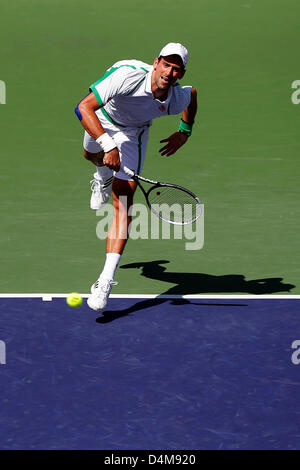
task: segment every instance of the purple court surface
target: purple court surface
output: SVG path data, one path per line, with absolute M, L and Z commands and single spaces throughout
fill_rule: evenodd
M 69 308 L 62 297 L 47 302 L 39 298 L 0 298 L 0 402 L 1 406 L 0 449 L 114 449 L 118 450 L 185 449 L 300 449 L 300 407 L 299 403 L 300 367 L 300 299 L 242 299 L 168 299 L 112 298 L 106 311 L 102 315 L 92 311 L 84 304 L 78 309 Z

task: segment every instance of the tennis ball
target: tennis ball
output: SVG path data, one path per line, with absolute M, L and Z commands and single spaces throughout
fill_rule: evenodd
M 82 299 L 80 295 L 81 294 L 76 293 L 72 293 L 70 294 L 69 294 L 66 300 L 67 304 L 71 307 L 79 307 L 82 303 Z

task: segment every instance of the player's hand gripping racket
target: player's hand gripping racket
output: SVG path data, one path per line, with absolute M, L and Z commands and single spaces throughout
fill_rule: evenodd
M 138 184 L 144 195 L 148 206 L 154 214 L 166 222 L 177 225 L 184 225 L 193 223 L 200 217 L 202 212 L 201 203 L 197 196 L 187 189 L 176 184 L 166 183 L 155 181 L 139 176 L 132 170 L 122 165 L 122 170 Z M 147 183 L 151 186 L 148 190 L 145 190 L 141 183 L 142 182 Z

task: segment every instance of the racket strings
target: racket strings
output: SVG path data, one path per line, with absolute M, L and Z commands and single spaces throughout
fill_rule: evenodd
M 200 207 L 199 203 L 196 198 L 187 192 L 175 186 L 161 186 L 159 187 L 153 187 L 148 194 L 148 200 L 151 206 L 151 209 L 155 212 L 164 220 L 178 224 L 185 224 L 197 219 L 199 215 Z

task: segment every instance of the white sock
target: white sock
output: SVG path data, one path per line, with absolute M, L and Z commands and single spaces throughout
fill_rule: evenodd
M 108 168 L 109 167 L 103 166 L 97 166 L 97 171 L 94 175 L 94 176 L 97 180 L 101 182 L 105 182 L 113 176 L 113 171 Z
M 113 280 L 114 278 L 115 273 L 120 261 L 122 255 L 117 253 L 107 253 L 106 255 L 106 259 L 104 267 L 101 273 L 99 278 Z

